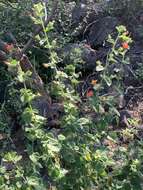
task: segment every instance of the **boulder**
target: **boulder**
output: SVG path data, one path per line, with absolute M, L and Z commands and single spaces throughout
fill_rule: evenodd
M 108 16 L 103 18 L 102 18 L 94 22 L 90 28 L 88 29 L 87 34 L 87 40 L 89 41 L 90 45 L 95 47 L 99 45 L 102 45 L 104 41 L 108 38 L 108 35 L 112 33 L 114 30 L 115 32 L 115 28 L 118 24 L 119 26 L 119 22 L 117 18 L 115 17 Z
M 52 128 L 53 127 L 58 127 L 60 126 L 60 122 L 59 120 L 63 114 L 64 112 L 64 108 L 62 104 L 58 103 L 54 103 L 50 104 L 47 99 L 47 98 L 43 96 L 39 96 L 35 98 L 32 102 L 32 107 L 37 110 L 39 115 L 43 117 L 47 120 L 47 126 Z
M 77 4 L 73 9 L 72 12 L 72 24 L 74 25 L 78 25 L 83 19 L 86 15 L 87 13 L 87 8 L 86 4 L 82 3 Z
M 82 44 L 82 43 L 80 44 L 70 44 L 65 47 L 64 47 L 63 51 L 64 57 L 64 63 L 67 64 L 75 63 L 78 66 L 76 67 L 87 69 L 93 69 L 96 65 L 97 57 L 98 59 L 97 52 L 88 45 L 86 44 Z

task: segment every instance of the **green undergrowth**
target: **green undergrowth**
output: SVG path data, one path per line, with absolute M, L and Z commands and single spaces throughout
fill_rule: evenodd
M 27 83 L 31 76 L 31 72 L 23 73 L 19 66 L 18 62 L 12 60 L 9 74 L 5 67 L 0 67 L 0 84 L 3 98 L 0 103 L 0 190 L 7 190 L 95 190 L 142 190 L 143 184 L 143 142 L 136 127 L 138 123 L 133 120 L 129 120 L 133 127 L 119 129 L 118 123 L 120 115 L 117 109 L 118 101 L 115 96 L 108 93 L 104 93 L 107 88 L 114 87 L 117 97 L 123 95 L 123 78 L 125 73 L 125 69 L 130 63 L 127 53 L 132 41 L 128 34 L 125 26 L 117 26 L 116 31 L 117 35 L 114 39 L 111 34 L 108 38 L 108 42 L 112 48 L 109 51 L 105 62 L 98 61 L 96 64 L 96 71 L 100 77 L 92 79 L 92 89 L 88 89 L 80 95 L 77 91 L 78 85 L 80 85 L 81 73 L 76 71 L 77 65 L 76 60 L 61 67 L 58 64 L 63 61 L 58 57 L 57 50 L 57 43 L 55 38 L 51 38 L 51 34 L 55 32 L 54 27 L 54 23 L 51 21 L 47 27 L 44 26 L 42 18 L 44 9 L 42 3 L 34 5 L 35 16 L 33 21 L 43 26 L 43 36 L 37 36 L 37 43 L 42 44 L 48 53 L 48 58 L 47 62 L 43 64 L 50 77 L 48 78 L 39 71 L 45 82 L 45 87 L 54 101 L 62 103 L 64 107 L 64 111 L 63 115 L 60 119 L 60 128 L 56 129 L 49 129 L 47 121 L 43 116 L 39 115 L 38 111 L 33 106 L 33 99 L 40 95 L 34 90 L 30 89 Z M 32 64 L 40 70 L 40 66 L 34 65 L 39 61 L 35 61 L 35 55 L 32 54 Z M 12 70 L 17 71 L 14 76 Z M 5 85 L 1 86 L 5 81 Z M 114 127 L 112 123 L 116 123 Z

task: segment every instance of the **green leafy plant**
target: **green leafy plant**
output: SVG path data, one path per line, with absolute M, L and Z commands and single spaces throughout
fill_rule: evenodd
M 59 66 L 59 62 L 62 61 L 58 56 L 57 51 L 60 37 L 56 39 L 51 34 L 55 32 L 55 22 L 49 22 L 48 26 L 44 26 L 45 6 L 42 2 L 34 5 L 33 10 L 34 14 L 32 18 L 35 24 L 42 26 L 42 33 L 36 36 L 36 42 L 40 44 L 48 56 L 47 60 L 43 64 L 51 76 L 49 80 L 45 80 L 44 89 L 52 99 L 50 106 L 55 103 L 61 103 L 64 108 L 62 115 L 59 119 L 60 125 L 56 128 L 49 128 L 50 118 L 40 114 L 40 109 L 35 109 L 33 101 L 40 97 L 45 100 L 45 94 L 40 93 L 36 88 L 33 88 L 32 71 L 23 72 L 17 60 L 11 58 L 9 61 L 9 72 L 14 71 L 10 78 L 10 82 L 2 103 L 0 107 L 0 143 L 1 147 L 0 154 L 0 189 L 5 190 L 75 190 L 103 190 L 107 189 L 112 190 L 142 190 L 143 161 L 142 140 L 138 140 L 139 136 L 136 126 L 139 124 L 137 120 L 131 119 L 128 121 L 132 128 L 125 128 L 120 130 L 112 125 L 114 119 L 118 119 L 120 115 L 116 106 L 117 102 L 116 98 L 122 93 L 122 82 L 124 75 L 124 68 L 129 65 L 129 60 L 126 54 L 132 41 L 125 27 L 121 25 L 117 27 L 117 36 L 109 35 L 108 42 L 110 48 L 105 62 L 98 61 L 96 64 L 96 72 L 100 77 L 92 81 L 92 90 L 88 91 L 81 97 L 77 91 L 77 88 L 80 83 L 81 73 L 77 71 L 78 64 L 81 63 L 81 55 L 78 48 L 72 54 L 71 62 L 66 65 Z M 115 85 L 116 87 L 116 96 L 105 90 L 109 88 Z M 51 113 L 49 108 L 48 116 L 55 117 L 54 112 Z M 60 43 L 67 42 L 67 37 Z

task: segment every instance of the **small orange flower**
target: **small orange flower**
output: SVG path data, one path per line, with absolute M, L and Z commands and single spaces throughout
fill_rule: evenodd
M 94 95 L 93 90 L 89 90 L 88 92 L 87 90 L 86 96 L 88 97 L 92 97 Z
M 127 42 L 123 42 L 122 45 L 123 48 L 125 49 L 129 49 L 129 44 Z
M 97 83 L 97 80 L 92 80 L 91 83 L 94 87 Z

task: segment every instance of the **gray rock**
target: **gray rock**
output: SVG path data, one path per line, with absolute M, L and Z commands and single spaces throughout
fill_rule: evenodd
M 143 41 L 143 24 L 137 24 L 133 26 L 133 32 L 132 32 L 134 40 L 138 41 L 142 43 Z
M 85 17 L 87 13 L 87 8 L 86 4 L 83 3 L 79 3 L 79 4 L 75 6 L 72 12 L 72 22 L 74 25 L 78 25 L 83 19 Z
M 120 112 L 119 125 L 119 126 L 124 128 L 129 127 L 130 128 L 131 127 L 128 121 L 128 119 L 131 119 L 132 117 L 131 112 L 127 110 L 121 110 Z
M 88 37 L 89 43 L 94 46 L 101 45 L 102 45 L 104 41 L 108 38 L 108 35 L 112 33 L 115 29 L 115 27 L 119 24 L 119 20 L 118 22 L 117 18 L 108 16 L 103 18 L 102 18 L 93 23 L 93 24 L 89 30 Z
M 50 105 L 46 98 L 42 96 L 41 96 L 34 98 L 34 100 L 32 102 L 32 107 L 38 111 L 39 115 L 40 115 L 46 118 L 50 118 L 51 116 Z
M 32 101 L 32 107 L 38 111 L 38 114 L 46 118 L 48 127 L 56 127 L 60 126 L 60 122 L 59 120 L 63 114 L 64 112 L 64 108 L 62 104 L 58 103 L 54 103 L 50 104 L 46 98 L 47 97 L 41 96 L 37 97 Z
M 96 66 L 97 56 L 97 52 L 89 46 L 85 44 L 69 44 L 69 45 L 65 47 L 63 51 L 64 51 L 64 63 L 68 64 L 73 63 L 74 60 L 75 64 L 81 68 L 92 69 Z

